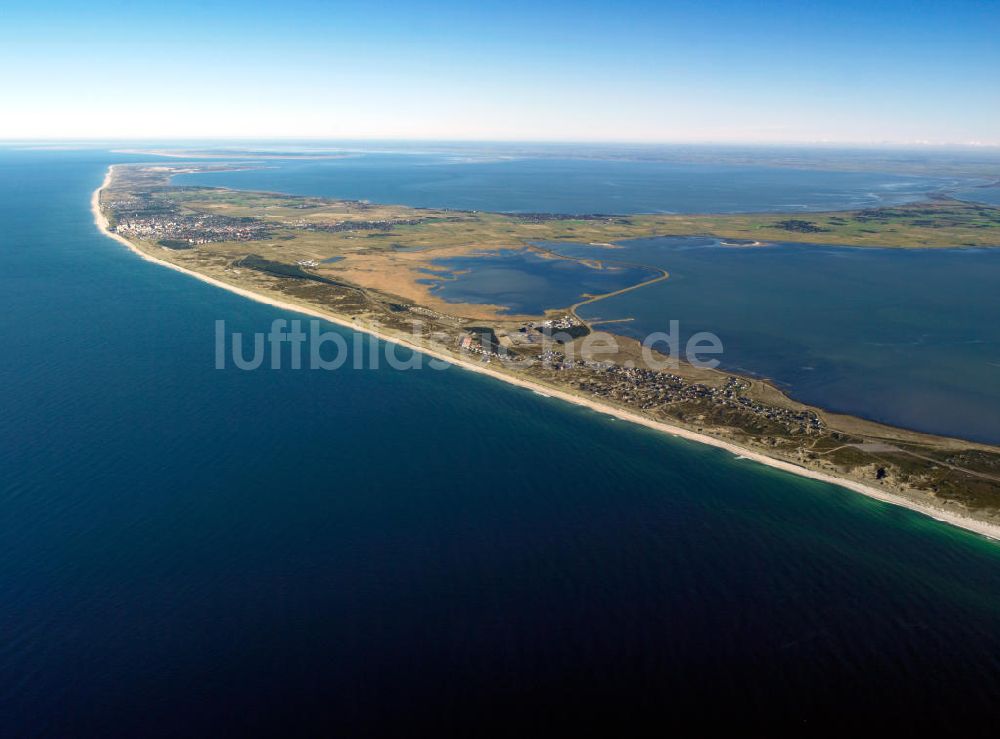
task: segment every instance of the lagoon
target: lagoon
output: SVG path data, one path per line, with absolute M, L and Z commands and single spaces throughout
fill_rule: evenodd
M 786 243 L 761 247 L 727 246 L 712 238 L 662 238 L 627 241 L 615 248 L 549 243 L 549 248 L 572 257 L 618 260 L 664 268 L 671 274 L 668 280 L 582 307 L 579 314 L 588 319 L 633 318 L 613 330 L 642 340 L 652 332 L 669 330 L 669 321 L 678 319 L 684 339 L 697 331 L 712 331 L 723 341 L 722 367 L 772 379 L 798 399 L 825 408 L 903 427 L 1000 444 L 1000 249 L 909 250 L 832 247 Z
M 537 725 L 556 716 L 580 722 L 702 719 L 709 714 L 786 723 L 864 720 L 872 713 L 928 728 L 951 728 L 957 716 L 989 716 L 1000 688 L 1000 548 L 975 536 L 832 486 L 782 473 L 462 371 L 243 371 L 214 369 L 214 322 L 221 317 L 233 331 L 267 331 L 273 319 L 294 317 L 141 260 L 93 228 L 88 199 L 110 163 L 130 158 L 98 150 L 33 152 L 0 149 L 0 333 L 5 349 L 0 367 L 0 721 L 4 735 L 103 735 L 313 732 L 387 734 Z
M 519 314 L 540 315 L 549 309 L 569 306 L 583 299 L 584 295 L 601 295 L 649 280 L 661 274 L 658 270 L 629 266 L 584 264 L 580 261 L 554 258 L 525 249 L 432 260 L 428 278 L 420 281 L 432 286 L 431 293 L 452 303 L 487 303 L 502 306 L 501 314 Z
M 269 160 L 241 170 L 175 176 L 174 183 L 273 191 L 423 207 L 497 211 L 584 214 L 681 213 L 840 210 L 910 202 L 955 185 L 954 178 L 921 177 L 867 172 L 826 171 L 753 165 L 722 165 L 605 159 L 533 158 L 483 158 L 420 153 L 368 153 L 330 161 Z

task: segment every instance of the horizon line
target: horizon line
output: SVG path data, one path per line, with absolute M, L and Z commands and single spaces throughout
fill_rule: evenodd
M 65 136 L 30 137 L 26 136 L 0 137 L 0 144 L 53 143 L 126 143 L 271 142 L 403 142 L 426 143 L 566 145 L 646 146 L 753 146 L 847 148 L 851 147 L 868 148 L 954 149 L 1000 149 L 1000 142 L 967 141 L 963 142 L 914 141 L 828 140 L 704 139 L 593 139 L 497 138 L 418 136 L 367 136 L 361 135 L 343 136 L 287 135 L 225 136 L 214 135 L 171 137 L 154 135 L 129 137 Z

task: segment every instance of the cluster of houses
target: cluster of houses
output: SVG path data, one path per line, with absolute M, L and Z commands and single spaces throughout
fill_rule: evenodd
M 248 241 L 268 238 L 272 236 L 267 224 L 254 218 L 235 218 L 221 215 L 186 212 L 148 192 L 121 194 L 103 203 L 111 213 L 114 232 L 123 236 L 149 241 L 167 242 L 177 247 L 183 244 L 187 247 L 222 241 Z
M 723 406 L 741 410 L 807 433 L 817 432 L 825 428 L 822 419 L 813 411 L 792 409 L 769 405 L 743 395 L 751 386 L 747 380 L 730 376 L 722 387 L 715 387 L 700 383 L 689 383 L 678 375 L 641 368 L 594 362 L 565 362 L 560 364 L 556 360 L 555 369 L 569 369 L 578 368 L 590 370 L 591 374 L 577 383 L 580 388 L 594 395 L 632 404 L 646 410 L 664 405 L 688 401 L 710 401 Z
M 523 324 L 515 331 L 510 332 L 507 336 L 501 336 L 500 341 L 504 346 L 541 344 L 549 339 L 554 339 L 559 343 L 563 343 L 562 339 L 571 339 L 586 335 L 589 331 L 582 322 L 571 316 L 567 315 L 560 318 L 536 322 L 530 321 Z
M 799 411 L 767 405 L 741 395 L 737 401 L 742 407 L 771 421 L 782 423 L 793 426 L 799 426 L 801 430 L 808 432 L 814 432 L 822 430 L 825 426 L 822 420 L 815 412 L 806 410 Z
M 529 321 L 522 324 L 517 330 L 509 331 L 502 330 L 498 333 L 491 328 L 481 327 L 466 327 L 466 332 L 460 340 L 459 345 L 462 350 L 490 357 L 502 358 L 516 361 L 516 353 L 509 351 L 516 346 L 537 345 L 550 341 L 561 344 L 564 339 L 571 339 L 578 335 L 585 335 L 588 331 L 582 322 L 572 316 L 567 315 L 562 317 L 539 322 Z M 547 364 L 558 364 L 560 353 L 547 351 L 539 358 Z M 560 336 L 560 332 L 565 332 L 567 336 Z
M 560 318 L 543 321 L 541 324 L 530 323 L 526 325 L 536 329 L 540 328 L 545 329 L 566 330 L 581 325 L 581 322 L 572 316 L 567 315 Z
M 221 216 L 208 215 L 202 216 L 185 216 L 177 214 L 168 215 L 134 216 L 119 219 L 114 229 L 117 234 L 151 241 L 160 240 L 180 241 L 195 245 L 226 241 L 247 241 L 264 239 L 271 236 L 265 224 L 249 219 L 234 219 Z
M 543 367 L 559 372 L 571 372 L 571 380 L 576 387 L 597 397 L 603 397 L 647 410 L 673 404 L 695 401 L 707 402 L 758 416 L 801 433 L 815 433 L 825 428 L 822 419 L 812 410 L 799 410 L 769 405 L 745 395 L 752 385 L 748 380 L 730 375 L 722 386 L 693 383 L 676 374 L 639 367 L 621 365 L 613 362 L 570 359 L 557 348 L 547 349 L 533 358 L 517 357 L 507 352 L 510 336 L 524 335 L 519 331 L 499 338 L 491 328 L 469 327 L 458 343 L 462 351 L 482 356 L 488 361 L 497 358 L 515 362 L 540 362 Z M 575 325 L 569 317 L 539 324 L 527 324 L 522 327 L 530 335 L 538 335 L 536 329 L 541 327 L 568 328 Z
M 461 350 L 483 356 L 488 361 L 493 358 L 509 358 L 506 352 L 507 344 L 502 344 L 494 330 L 488 327 L 466 327 L 466 333 L 461 337 L 459 345 Z

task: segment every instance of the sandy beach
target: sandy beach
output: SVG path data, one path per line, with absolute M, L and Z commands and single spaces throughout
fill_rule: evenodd
M 804 477 L 840 486 L 880 501 L 905 508 L 1000 542 L 1000 525 L 976 519 L 909 499 L 853 480 L 840 478 L 767 456 L 746 448 L 716 438 L 658 421 L 554 388 L 528 381 L 504 372 L 381 331 L 374 327 L 305 305 L 280 300 L 245 289 L 156 258 L 138 248 L 126 239 L 109 230 L 108 223 L 99 206 L 100 193 L 112 181 L 113 164 L 101 184 L 92 194 L 91 205 L 95 224 L 104 234 L 120 243 L 142 259 L 174 270 L 246 298 L 282 309 L 317 318 L 394 343 L 473 372 L 533 391 L 540 395 L 586 407 L 603 414 L 675 436 L 728 451 L 739 459 L 751 461 Z

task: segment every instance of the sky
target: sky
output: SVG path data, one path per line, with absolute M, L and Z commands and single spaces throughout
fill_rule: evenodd
M 5 0 L 0 5 L 0 139 L 346 138 L 569 141 L 961 144 L 1000 145 L 1000 0 L 929 2 L 922 0 L 759 1 L 555 2 L 508 0 L 352 2 L 293 0 L 274 2 L 103 0 L 99 3 Z

